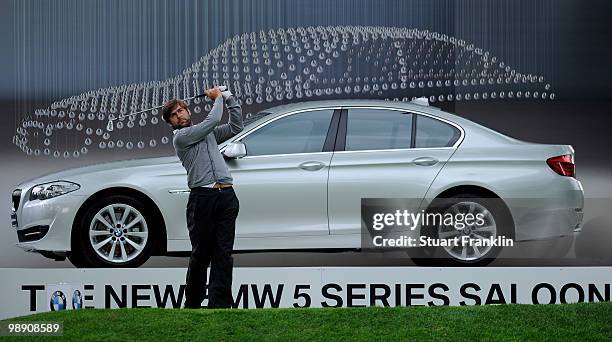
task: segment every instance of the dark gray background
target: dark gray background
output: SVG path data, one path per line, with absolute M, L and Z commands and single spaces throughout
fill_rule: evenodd
M 555 101 L 513 100 L 443 103 L 441 107 L 519 139 L 545 143 L 571 144 L 575 147 L 578 177 L 583 183 L 587 198 L 609 198 L 612 194 L 611 155 L 608 142 L 612 120 L 610 62 L 612 55 L 609 38 L 612 34 L 612 15 L 607 1 L 531 0 L 496 1 L 246 1 L 77 1 L 13 1 L 1 0 L 1 50 L 0 104 L 6 120 L 0 129 L 0 150 L 2 154 L 0 189 L 5 196 L 0 197 L 0 207 L 7 208 L 0 229 L 0 267 L 70 267 L 69 262 L 54 262 L 15 248 L 16 237 L 9 220 L 10 192 L 21 181 L 60 169 L 104 161 L 174 154 L 171 146 L 159 144 L 156 150 L 108 151 L 98 149 L 79 159 L 25 156 L 10 140 L 22 118 L 37 108 L 46 107 L 53 101 L 98 88 L 163 79 L 176 75 L 224 40 L 236 34 L 270 29 L 312 25 L 373 25 L 426 29 L 465 39 L 501 58 L 517 70 L 546 76 L 558 96 Z M 409 264 L 404 258 L 388 258 L 378 254 L 341 253 L 337 254 L 292 253 L 281 258 L 274 253 L 237 255 L 236 266 Z M 533 260 L 527 264 L 602 264 L 601 258 L 575 257 L 572 253 L 563 261 Z M 145 266 L 186 266 L 185 258 L 154 258 Z M 597 249 L 597 241 L 611 242 L 609 225 L 586 235 Z M 587 221 L 608 213 L 599 199 L 590 212 L 587 206 Z M 496 264 L 505 265 L 526 262 L 501 260 Z

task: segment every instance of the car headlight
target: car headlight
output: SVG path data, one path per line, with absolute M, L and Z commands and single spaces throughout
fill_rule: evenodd
M 48 183 L 40 184 L 33 187 L 30 196 L 30 200 L 43 200 L 48 199 L 62 195 L 79 189 L 81 187 L 78 184 L 66 181 L 57 181 Z

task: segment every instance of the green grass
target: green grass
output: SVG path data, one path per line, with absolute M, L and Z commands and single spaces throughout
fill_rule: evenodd
M 154 340 L 158 341 L 175 340 L 292 340 L 393 340 L 419 339 L 484 340 L 585 340 L 612 340 L 612 302 L 556 305 L 510 305 L 455 307 L 351 308 L 299 309 L 217 310 L 143 309 L 87 310 L 43 313 L 11 319 L 5 321 L 62 321 L 64 325 L 62 340 Z

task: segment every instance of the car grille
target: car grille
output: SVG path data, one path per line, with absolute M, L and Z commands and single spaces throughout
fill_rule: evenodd
M 17 189 L 13 191 L 12 196 L 12 202 L 14 211 L 17 211 L 19 207 L 21 196 L 22 189 Z

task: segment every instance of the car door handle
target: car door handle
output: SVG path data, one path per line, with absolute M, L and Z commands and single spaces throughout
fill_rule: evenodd
M 434 158 L 430 157 L 421 157 L 417 158 L 412 161 L 415 165 L 424 166 L 432 166 L 438 163 L 438 160 Z
M 321 169 L 326 166 L 324 163 L 316 161 L 308 161 L 300 164 L 298 167 L 301 169 L 309 171 L 316 171 Z

